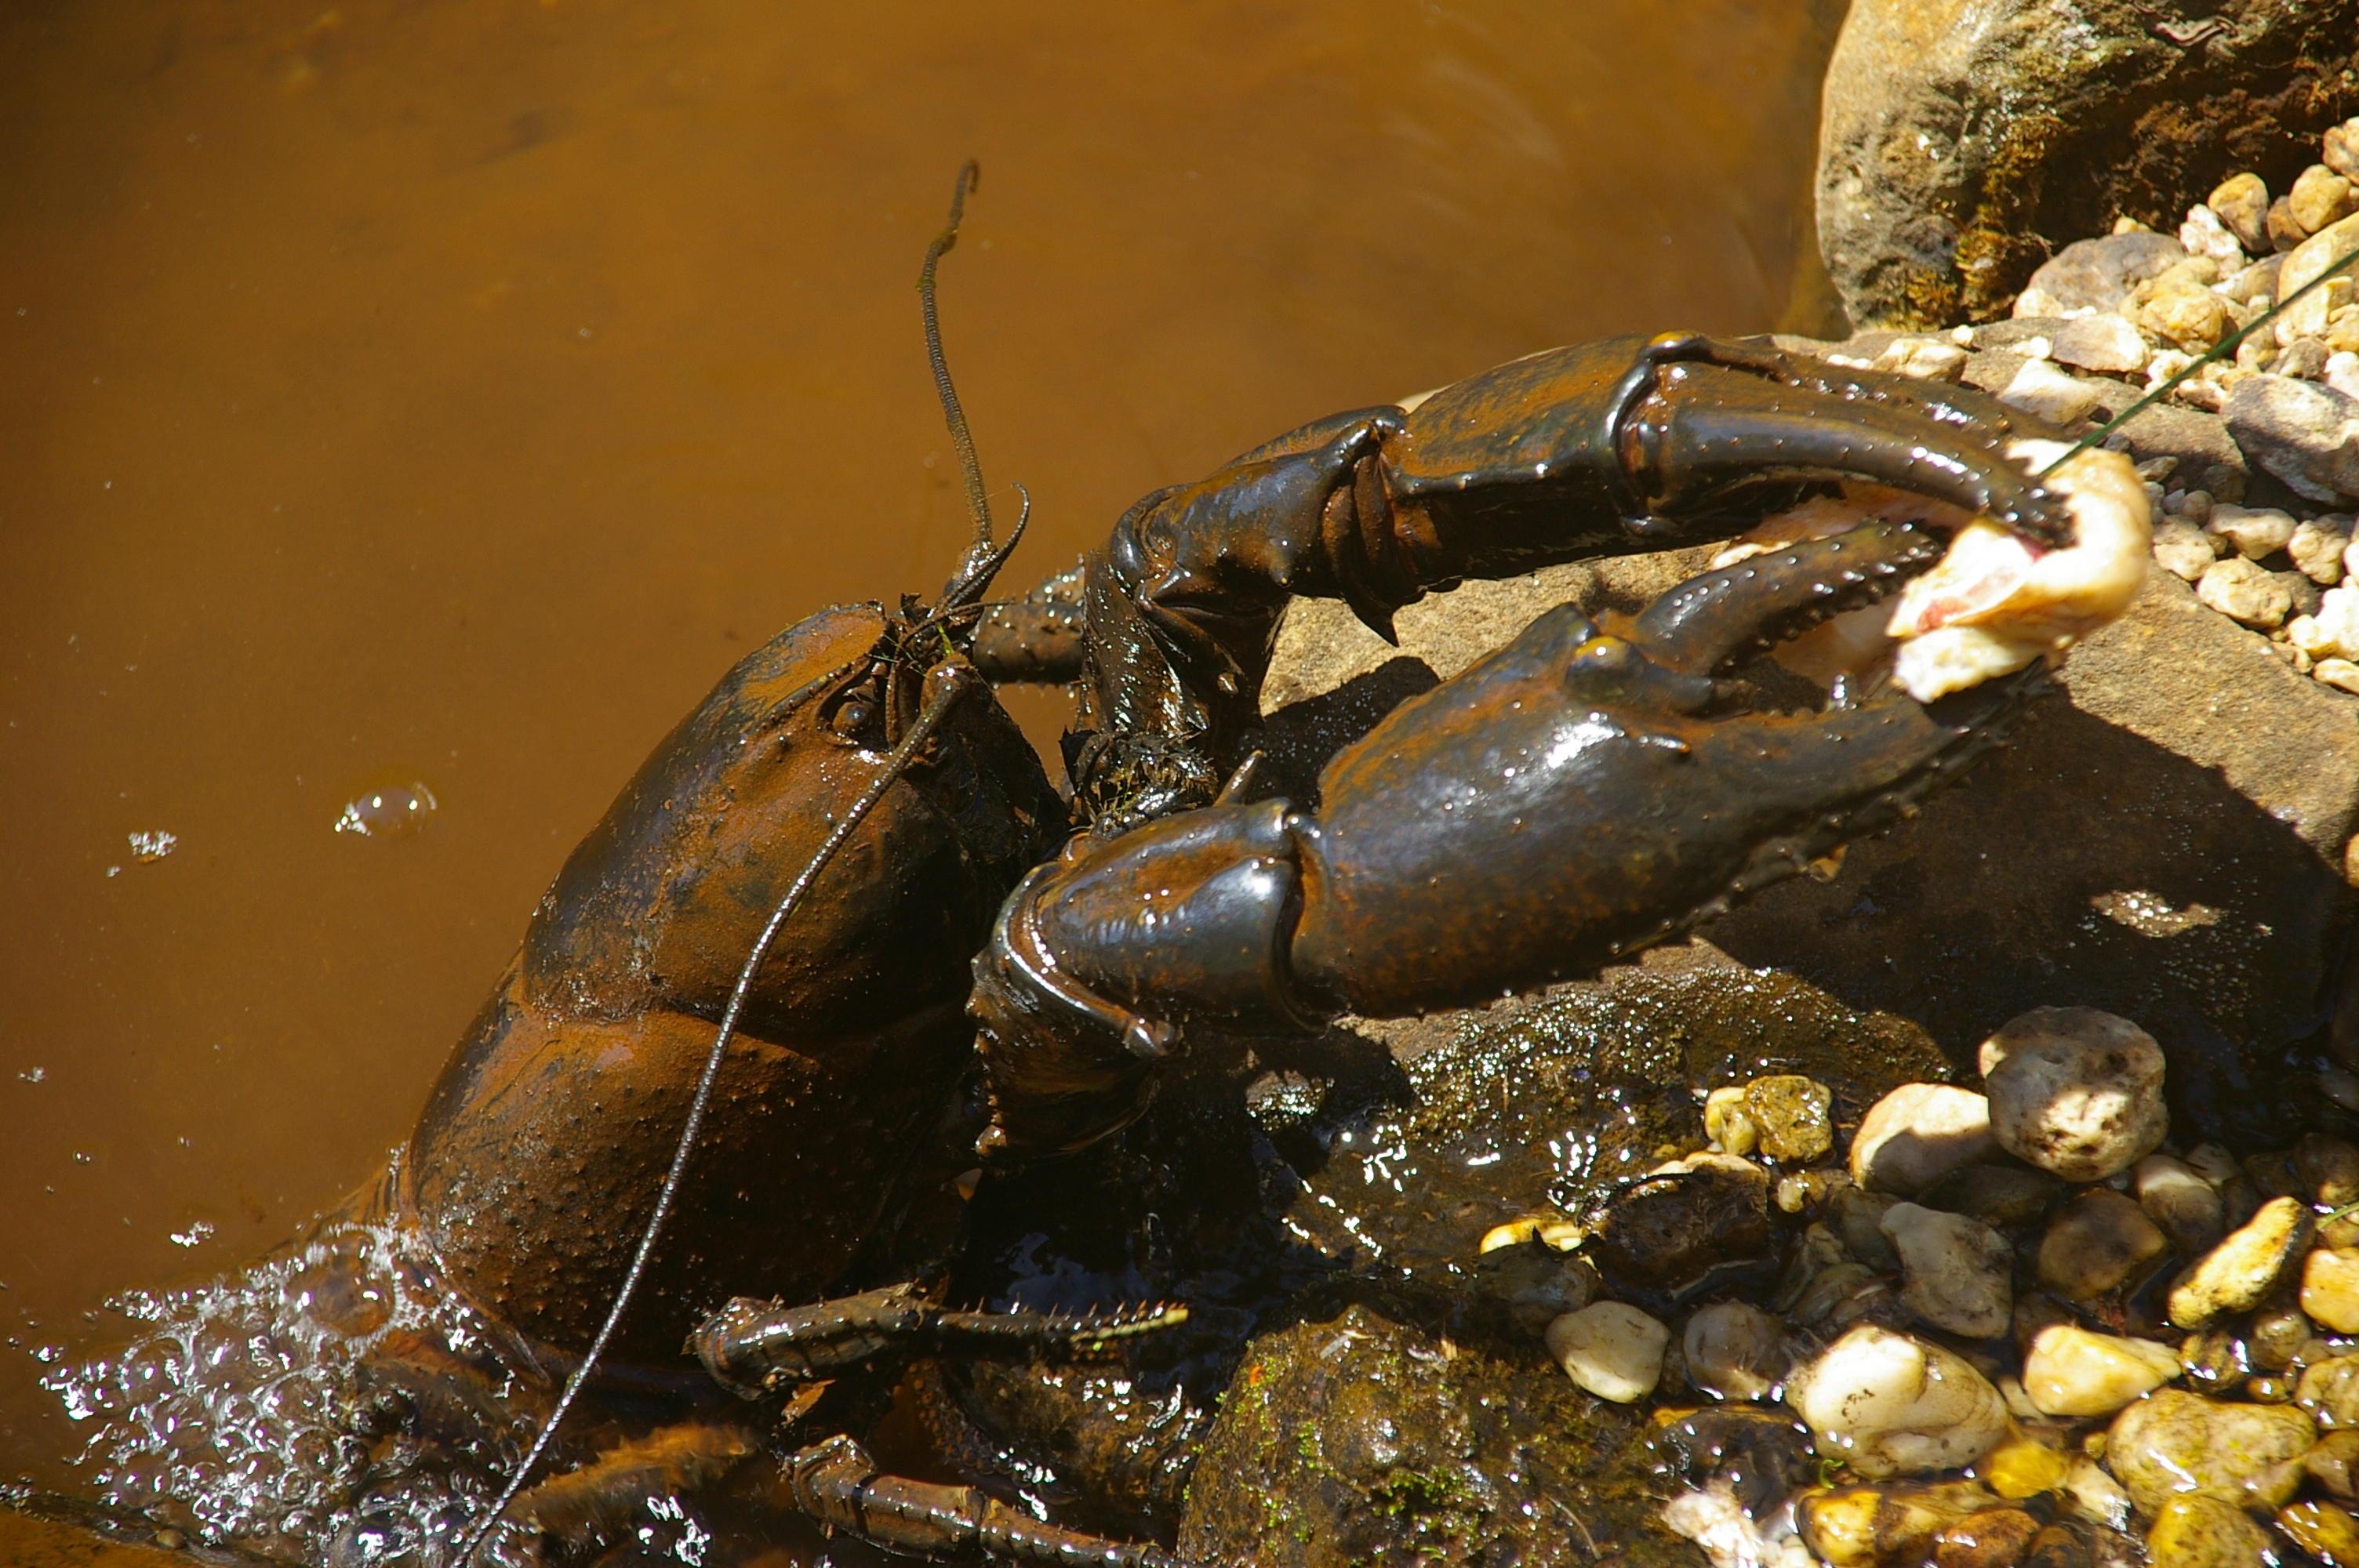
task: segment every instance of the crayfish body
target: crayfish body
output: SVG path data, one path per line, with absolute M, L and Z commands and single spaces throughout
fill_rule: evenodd
M 1678 336 L 1552 350 L 1410 403 L 1332 416 L 1139 503 L 1078 571 L 986 614 L 980 552 L 938 608 L 837 607 L 810 617 L 740 663 L 651 757 L 560 873 L 494 996 L 453 1056 L 369 1212 L 408 1238 L 416 1266 L 505 1334 L 543 1382 L 589 1346 L 672 1162 L 700 1061 L 721 1045 L 711 1110 L 606 1376 L 659 1414 L 726 1438 L 632 1438 L 511 1507 L 501 1552 L 598 1551 L 615 1510 L 559 1498 L 745 1478 L 766 1447 L 785 1454 L 758 1496 L 897 1550 L 1157 1565 L 1170 1557 L 1038 1520 L 995 1487 L 896 1480 L 854 1439 L 879 1407 L 849 1392 L 868 1356 L 1144 1357 L 1190 1313 L 1133 1299 L 955 1312 L 940 1293 L 990 1269 L 904 1270 L 929 1250 L 906 1234 L 913 1170 L 954 1171 L 980 1130 L 986 1209 L 1058 1182 L 1059 1162 L 1118 1147 L 1201 1031 L 1301 1034 L 1346 1011 L 1398 1016 L 1589 973 L 1899 817 L 1990 745 L 2038 669 L 1927 707 L 1896 696 L 1770 713 L 1733 673 L 1744 659 L 1892 591 L 1941 556 L 1941 527 L 1894 520 L 1735 563 L 1610 624 L 1562 607 L 1476 666 L 1401 708 L 1326 766 L 1314 806 L 1257 797 L 1250 782 L 1263 674 L 1289 598 L 1340 597 L 1376 629 L 1424 592 L 1558 561 L 1713 541 L 1802 493 L 1855 481 L 1908 491 L 1956 523 L 1979 514 L 2047 548 L 2071 536 L 2066 506 L 2002 455 L 2030 422 L 1976 395 L 1816 364 L 1756 345 Z M 1065 801 L 986 687 L 989 680 L 1071 680 L 1081 701 Z M 1187 1281 L 1124 1231 L 1138 1216 L 1117 1194 L 1095 1207 L 1102 1252 L 1150 1291 Z M 343 1510 L 392 1479 L 380 1443 L 338 1472 Z M 1256 1229 L 1251 1180 L 1222 1193 L 1207 1227 L 1234 1241 Z M 692 1331 L 696 1356 L 731 1390 L 788 1408 L 732 1418 L 679 1347 Z M 1229 1340 L 1195 1362 L 1201 1407 L 1252 1323 L 1228 1314 Z M 1167 1444 L 1155 1484 L 1103 1483 L 1167 1504 L 1186 1471 Z M 412 1449 L 422 1440 L 415 1394 L 380 1416 Z M 1100 1514 L 1168 1532 L 1154 1503 Z M 962 1121 L 962 1085 L 988 1108 Z

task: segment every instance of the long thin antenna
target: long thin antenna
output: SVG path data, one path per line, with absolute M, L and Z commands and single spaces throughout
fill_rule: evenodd
M 777 904 L 740 972 L 705 1062 L 672 1161 L 624 1281 L 590 1347 L 565 1383 L 556 1405 L 499 1497 L 474 1523 L 461 1546 L 460 1564 L 468 1565 L 547 1454 L 561 1423 L 613 1339 L 643 1278 L 672 1208 L 707 1113 L 717 1078 L 754 980 L 780 932 L 824 868 L 907 769 L 917 753 L 962 700 L 981 686 L 981 678 L 970 665 L 945 665 L 942 684 L 889 756 L 886 766 L 853 805 Z
M 2066 461 L 2099 443 L 2133 416 L 2158 402 L 2209 364 L 2233 353 L 2246 337 L 2267 325 L 2359 258 L 2359 247 L 2354 247 L 2321 273 L 2190 363 L 2068 448 L 2064 452 L 2035 472 L 2034 478 L 2044 478 Z
M 962 166 L 956 180 L 945 226 L 929 246 L 917 286 L 920 295 L 926 345 L 949 430 L 962 468 L 973 535 L 961 576 L 990 553 L 993 540 L 991 515 L 982 470 L 969 427 L 951 378 L 940 338 L 936 295 L 936 273 L 940 261 L 956 243 L 966 198 L 979 183 L 979 162 L 971 158 Z

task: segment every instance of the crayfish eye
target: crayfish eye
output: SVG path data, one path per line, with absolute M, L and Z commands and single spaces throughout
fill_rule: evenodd
M 845 701 L 837 708 L 831 719 L 831 727 L 835 734 L 847 739 L 857 739 L 871 727 L 875 717 L 875 707 L 870 701 L 855 697 Z

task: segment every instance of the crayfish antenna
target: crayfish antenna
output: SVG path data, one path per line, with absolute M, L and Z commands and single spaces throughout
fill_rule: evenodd
M 947 364 L 939 323 L 936 275 L 940 260 L 955 245 L 962 220 L 964 200 L 979 183 L 979 162 L 971 158 L 962 165 L 956 179 L 945 226 L 929 246 L 917 285 L 920 296 L 926 346 L 946 421 L 960 462 L 973 535 L 960 568 L 942 591 L 942 607 L 950 609 L 981 593 L 1006 557 L 1006 550 L 995 552 L 990 508 L 978 455 Z

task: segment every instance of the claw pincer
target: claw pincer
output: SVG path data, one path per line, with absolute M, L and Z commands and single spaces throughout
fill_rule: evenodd
M 1754 344 L 1669 333 L 1546 351 L 1402 405 L 1331 416 L 1245 454 L 1206 480 L 1148 495 L 1084 563 L 1078 661 L 1057 673 L 1080 676 L 1082 703 L 1071 767 L 1077 799 L 1093 818 L 1129 822 L 1211 801 L 1258 722 L 1259 689 L 1284 604 L 1294 596 L 1338 598 L 1388 640 L 1396 611 L 1432 590 L 1573 560 L 1675 547 L 1727 536 L 1799 488 L 1850 481 L 1891 487 L 1995 518 L 2014 531 L 2052 545 L 2071 536 L 2063 503 L 2004 457 L 2006 439 L 2045 427 L 1978 392 L 1839 368 Z

